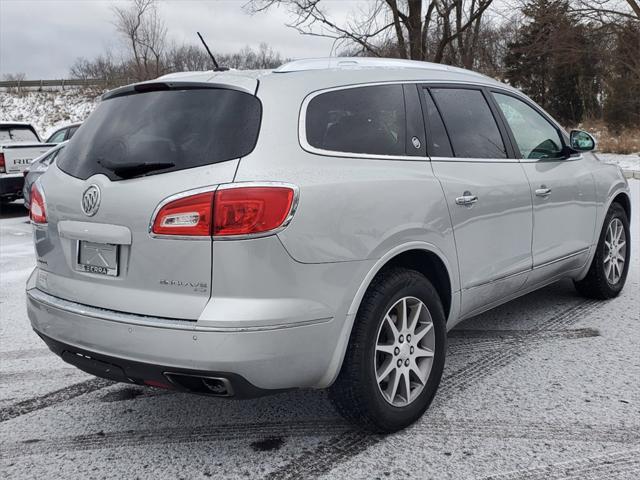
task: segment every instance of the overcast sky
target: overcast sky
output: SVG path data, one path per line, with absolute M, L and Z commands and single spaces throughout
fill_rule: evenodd
M 110 8 L 113 3 L 124 4 L 127 0 L 0 0 L 0 74 L 23 72 L 30 79 L 47 79 L 68 77 L 69 68 L 78 57 L 92 58 L 110 48 L 114 52 L 123 47 L 112 23 L 113 15 Z M 170 38 L 178 42 L 197 42 L 196 31 L 203 33 L 213 51 L 229 53 L 237 51 L 246 45 L 257 47 L 263 40 L 285 57 L 296 58 L 327 56 L 331 54 L 332 40 L 301 35 L 284 24 L 292 18 L 285 10 L 273 9 L 266 13 L 250 15 L 243 10 L 244 0 L 161 0 L 160 10 L 167 24 Z M 349 12 L 358 2 L 335 0 L 325 0 L 338 17 L 345 18 Z

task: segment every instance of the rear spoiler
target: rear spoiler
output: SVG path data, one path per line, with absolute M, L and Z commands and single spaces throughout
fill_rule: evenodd
M 162 82 L 154 81 L 129 85 L 112 90 L 102 95 L 101 100 L 106 100 L 118 97 L 154 91 L 181 90 L 212 89 L 220 89 L 235 90 L 253 95 L 254 92 L 236 85 L 208 82 L 198 82 L 164 81 Z

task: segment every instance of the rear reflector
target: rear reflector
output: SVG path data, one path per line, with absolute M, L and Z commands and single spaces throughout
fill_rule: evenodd
M 30 218 L 33 223 L 40 224 L 47 224 L 46 205 L 44 197 L 37 183 L 34 183 L 31 188 Z
M 258 186 L 246 187 L 223 188 L 216 191 L 214 199 L 214 220 L 213 237 L 262 234 L 279 228 L 287 219 L 292 209 L 295 193 L 292 187 Z
M 5 159 L 4 153 L 0 153 L 0 173 L 5 173 L 6 170 Z
M 294 187 L 286 186 L 261 185 L 241 186 L 241 184 L 232 184 L 211 192 L 200 193 L 170 201 L 161 207 L 153 219 L 152 233 L 158 235 L 231 237 L 239 236 L 265 235 L 284 225 L 291 216 L 296 196 Z
M 169 384 L 162 382 L 154 380 L 145 380 L 142 382 L 146 385 L 157 388 L 166 389 L 173 389 L 173 386 Z

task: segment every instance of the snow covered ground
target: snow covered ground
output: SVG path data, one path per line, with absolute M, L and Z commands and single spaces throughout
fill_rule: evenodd
M 100 92 L 73 88 L 62 91 L 28 91 L 19 95 L 14 93 L 0 92 L 0 121 L 23 121 L 32 123 L 44 141 L 54 130 L 67 124 L 84 121 L 93 110 L 99 99 Z
M 596 153 L 597 158 L 604 163 L 610 163 L 619 165 L 622 170 L 626 173 L 630 172 L 634 172 L 634 178 L 640 178 L 640 154 L 634 154 L 626 155 L 606 153 Z
M 440 390 L 426 415 L 413 427 L 385 438 L 356 431 L 337 416 L 323 392 L 299 391 L 248 401 L 224 400 L 113 383 L 88 376 L 53 356 L 30 328 L 25 310 L 24 284 L 34 264 L 30 230 L 21 204 L 11 205 L 0 219 L 0 466 L 0 479 L 162 478 L 377 479 L 566 479 L 640 479 L 640 296 L 640 181 L 633 180 L 632 258 L 627 285 L 620 297 L 606 302 L 591 302 L 578 296 L 569 282 L 560 282 L 460 324 L 450 335 L 448 358 Z

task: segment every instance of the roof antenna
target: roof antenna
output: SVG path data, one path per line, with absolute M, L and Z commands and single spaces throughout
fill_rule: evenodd
M 214 65 L 214 71 L 226 71 L 230 69 L 227 67 L 220 67 L 205 41 L 200 32 L 196 32 L 211 59 Z

